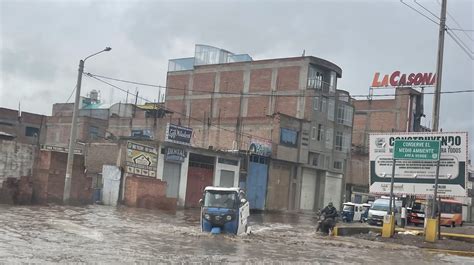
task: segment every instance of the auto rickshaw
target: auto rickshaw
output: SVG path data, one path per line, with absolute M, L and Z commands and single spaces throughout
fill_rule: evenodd
M 356 204 L 351 202 L 347 202 L 343 204 L 342 219 L 343 222 L 357 222 L 355 221 L 361 222 L 363 221 L 362 216 L 362 215 L 364 211 L 363 206 L 360 204 Z
M 245 195 L 239 188 L 228 188 L 207 186 L 204 191 L 203 197 L 200 201 L 201 207 L 201 231 L 206 232 L 210 232 L 213 234 L 225 233 L 238 235 L 244 233 L 248 233 L 249 229 L 247 225 L 249 214 L 249 202 L 246 200 Z

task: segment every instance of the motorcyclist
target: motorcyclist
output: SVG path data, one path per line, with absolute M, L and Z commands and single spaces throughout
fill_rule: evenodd
M 335 220 L 338 214 L 336 208 L 334 207 L 332 202 L 329 202 L 327 206 L 322 210 L 321 211 L 321 215 L 322 213 L 325 217 L 325 219 L 331 219 Z
M 332 202 L 328 202 L 330 203 L 320 212 L 321 216 L 325 217 L 321 220 L 317 230 L 320 230 L 325 233 L 329 233 L 332 228 L 334 228 L 335 224 L 335 219 L 338 215 L 336 208 L 334 207 Z

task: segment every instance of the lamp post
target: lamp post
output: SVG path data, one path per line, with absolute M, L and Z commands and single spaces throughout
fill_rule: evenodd
M 83 72 L 84 68 L 84 64 L 87 59 L 103 52 L 110 51 L 111 49 L 110 47 L 106 47 L 106 48 L 98 52 L 88 56 L 84 59 L 79 61 L 79 65 L 77 82 L 76 89 L 75 100 L 71 125 L 71 129 L 69 141 L 68 157 L 67 162 L 66 173 L 65 178 L 63 198 L 63 202 L 67 204 L 69 202 L 71 189 L 71 185 L 73 166 L 74 152 L 75 148 L 75 144 L 77 133 L 77 116 L 79 108 L 80 95 L 82 79 Z

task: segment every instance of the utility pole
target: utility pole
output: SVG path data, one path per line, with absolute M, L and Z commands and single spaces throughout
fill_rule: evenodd
M 74 157 L 75 143 L 77 135 L 77 117 L 79 109 L 80 99 L 80 95 L 82 79 L 85 61 L 89 58 L 101 53 L 110 51 L 111 49 L 110 47 L 106 47 L 106 48 L 85 58 L 85 59 L 79 61 L 79 65 L 77 82 L 75 100 L 71 125 L 71 130 L 69 142 L 68 155 L 65 178 L 63 196 L 63 203 L 69 203 L 71 189 L 73 166 Z
M 440 102 L 440 98 L 442 75 L 443 58 L 444 46 L 444 40 L 446 28 L 447 0 L 442 0 L 441 14 L 440 19 L 439 30 L 438 49 L 437 60 L 436 81 L 435 92 L 433 101 L 433 124 L 432 131 L 437 132 L 439 129 L 439 124 Z
M 77 82 L 75 100 L 73 111 L 72 121 L 69 142 L 69 146 L 67 162 L 66 171 L 65 182 L 64 186 L 63 201 L 64 203 L 68 203 L 70 198 L 71 186 L 72 175 L 73 167 L 73 162 L 75 146 L 75 143 L 77 135 L 77 116 L 79 108 L 80 94 L 84 64 L 84 60 L 80 60 L 79 65 Z

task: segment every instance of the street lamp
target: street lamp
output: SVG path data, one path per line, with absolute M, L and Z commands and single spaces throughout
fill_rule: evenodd
M 88 56 L 84 59 L 79 61 L 79 65 L 77 82 L 75 100 L 71 125 L 71 130 L 69 142 L 69 146 L 67 163 L 65 179 L 64 187 L 63 200 L 64 203 L 68 203 L 70 198 L 71 186 L 72 175 L 75 144 L 77 133 L 77 117 L 79 106 L 81 86 L 83 72 L 84 68 L 84 64 L 87 59 L 104 52 L 110 51 L 111 49 L 110 47 L 106 47 L 106 48 L 98 52 Z

